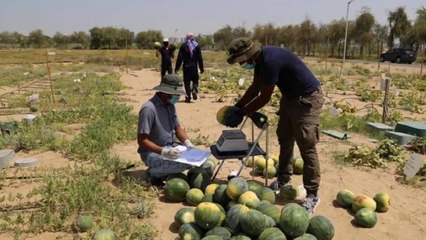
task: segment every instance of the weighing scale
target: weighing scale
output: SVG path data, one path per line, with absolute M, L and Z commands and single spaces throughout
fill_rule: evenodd
M 246 135 L 240 130 L 223 130 L 221 135 L 217 141 L 216 146 L 219 152 L 244 152 L 248 150 L 249 150 L 249 145 L 246 139 Z

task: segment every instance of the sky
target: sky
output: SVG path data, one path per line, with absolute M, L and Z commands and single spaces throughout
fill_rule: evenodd
M 308 19 L 317 24 L 326 24 L 334 20 L 345 19 L 349 0 L 0 0 L 0 32 L 7 31 L 16 31 L 27 36 L 32 30 L 41 29 L 45 35 L 53 36 L 57 32 L 68 35 L 76 31 L 83 31 L 87 32 L 94 27 L 104 27 L 109 26 L 128 29 L 136 34 L 141 31 L 152 30 L 159 30 L 167 37 L 184 37 L 188 31 L 196 34 L 212 34 L 226 25 L 233 27 L 244 27 L 251 31 L 256 24 L 266 24 L 271 23 L 278 27 L 291 24 L 299 24 Z M 364 7 L 368 7 L 378 23 L 386 24 L 389 11 L 393 11 L 399 6 L 405 7 L 409 20 L 415 20 L 417 8 L 426 8 L 426 0 L 353 0 L 349 5 L 348 19 L 354 21 Z

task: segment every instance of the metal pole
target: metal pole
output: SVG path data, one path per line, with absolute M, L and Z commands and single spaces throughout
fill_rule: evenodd
M 346 56 L 347 39 L 348 25 L 348 16 L 350 3 L 354 1 L 355 0 L 349 0 L 347 4 L 346 21 L 345 36 L 344 43 L 344 47 L 343 58 L 341 66 L 340 75 L 340 80 L 343 74 L 343 67 L 345 62 Z

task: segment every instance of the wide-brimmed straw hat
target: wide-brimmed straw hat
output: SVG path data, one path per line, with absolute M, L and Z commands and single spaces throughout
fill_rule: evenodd
M 230 64 L 238 63 L 247 61 L 248 60 L 254 56 L 261 49 L 261 45 L 260 43 L 256 41 L 252 41 L 250 38 L 246 37 L 242 37 L 236 39 L 232 41 L 229 47 L 227 52 L 228 56 L 227 62 Z
M 153 88 L 153 90 L 170 94 L 176 95 L 176 94 L 180 95 L 184 95 L 185 93 L 183 85 L 183 81 L 176 75 L 172 74 L 166 74 L 161 80 L 161 84 Z

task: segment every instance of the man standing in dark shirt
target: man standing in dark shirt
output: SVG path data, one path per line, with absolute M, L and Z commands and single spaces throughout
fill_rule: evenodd
M 183 78 L 186 95 L 185 100 L 187 103 L 191 102 L 191 95 L 194 100 L 198 100 L 198 94 L 199 78 L 198 67 L 200 70 L 201 75 L 204 71 L 204 68 L 202 55 L 200 47 L 194 38 L 194 34 L 190 32 L 187 34 L 185 43 L 182 44 L 179 50 L 175 68 L 175 73 L 177 74 L 183 62 Z M 192 86 L 190 85 L 192 81 Z
M 160 56 L 161 56 L 161 78 L 163 78 L 166 73 L 171 74 L 173 73 L 172 64 L 172 60 L 174 57 L 174 53 L 175 49 L 174 48 L 169 46 L 169 42 L 168 38 L 164 38 L 163 41 L 163 46 L 157 50 L 157 57 Z
M 278 127 L 276 132 L 280 146 L 279 165 L 277 173 L 277 180 L 270 185 L 272 189 L 277 190 L 290 182 L 292 174 L 292 164 L 294 141 L 298 145 L 301 156 L 304 161 L 303 182 L 307 192 L 303 205 L 310 215 L 319 204 L 318 192 L 320 183 L 320 166 L 316 146 L 319 141 L 319 129 L 321 108 L 324 102 L 324 98 L 319 81 L 297 55 L 287 49 L 271 46 L 266 46 L 262 48 L 260 44 L 248 38 L 238 38 L 231 43 L 228 52 L 229 57 L 227 60 L 229 64 L 239 63 L 243 68 L 254 69 L 254 75 L 253 82 L 242 97 L 236 104 L 237 109 L 224 117 L 229 127 L 236 127 L 243 121 L 243 116 L 253 113 L 268 103 L 276 85 L 282 94 L 280 103 Z

